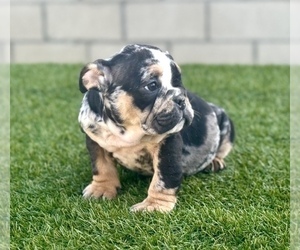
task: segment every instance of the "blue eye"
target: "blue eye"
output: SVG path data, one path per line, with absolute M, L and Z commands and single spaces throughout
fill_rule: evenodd
M 155 81 L 153 81 L 151 82 L 144 87 L 145 89 L 152 92 L 158 89 L 159 88 L 159 84 Z

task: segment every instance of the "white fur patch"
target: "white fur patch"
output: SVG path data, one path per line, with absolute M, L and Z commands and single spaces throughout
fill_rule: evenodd
M 90 126 L 90 125 L 94 125 L 95 123 L 100 122 L 102 121 L 102 117 L 97 116 L 94 112 L 92 112 L 88 103 L 87 97 L 87 93 L 86 93 L 83 98 L 82 103 L 79 114 L 78 119 L 78 120 L 80 124 L 83 129 L 84 130 Z
M 160 65 L 163 69 L 163 75 L 161 76 L 161 80 L 163 87 L 169 90 L 170 89 L 175 89 L 172 85 L 172 75 L 171 66 L 171 62 L 170 58 L 167 57 L 166 54 L 158 50 L 153 49 L 149 49 L 153 55 L 153 56 L 157 61 L 158 59 L 158 65 Z

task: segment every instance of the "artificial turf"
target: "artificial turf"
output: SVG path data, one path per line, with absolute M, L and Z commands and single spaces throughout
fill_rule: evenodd
M 77 80 L 81 65 L 38 64 L 40 65 L 11 65 L 11 212 L 11 249 L 219 249 L 289 249 L 289 66 L 226 66 L 182 65 L 184 86 L 206 99 L 225 108 L 235 124 L 237 136 L 234 149 L 226 161 L 228 169 L 216 174 L 198 174 L 184 179 L 175 210 L 168 214 L 154 213 L 131 213 L 129 207 L 145 198 L 150 179 L 120 168 L 122 187 L 122 193 L 114 201 L 92 200 L 84 200 L 81 195 L 82 190 L 91 180 L 91 170 L 84 137 L 79 128 L 77 117 L 82 95 L 78 90 Z

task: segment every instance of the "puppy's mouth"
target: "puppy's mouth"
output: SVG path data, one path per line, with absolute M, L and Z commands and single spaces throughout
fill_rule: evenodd
M 187 126 L 191 124 L 194 115 L 187 111 L 179 111 L 175 109 L 171 112 L 167 113 L 163 112 L 156 115 L 151 122 L 147 126 L 147 122 L 142 125 L 142 127 L 147 134 L 162 134 L 167 133 L 169 134 L 178 132 L 185 126 Z
M 179 122 L 175 120 L 179 120 L 178 119 L 176 116 L 175 118 L 173 113 L 167 113 L 165 114 L 160 114 L 159 116 L 155 117 L 154 121 L 160 126 L 165 127 L 172 126 L 173 123 L 176 124 Z

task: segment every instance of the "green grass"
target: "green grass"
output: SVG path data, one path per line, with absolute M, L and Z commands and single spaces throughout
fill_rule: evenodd
M 91 181 L 91 169 L 83 137 L 76 119 L 82 96 L 77 87 L 77 79 L 81 65 L 12 65 L 11 70 L 11 249 L 218 249 L 289 249 L 289 71 L 289 67 L 281 66 L 215 66 L 191 65 L 182 67 L 185 86 L 208 100 L 224 107 L 235 123 L 237 135 L 235 148 L 227 159 L 227 170 L 217 174 L 199 174 L 184 179 L 177 206 L 170 214 L 130 213 L 129 207 L 145 198 L 150 179 L 120 168 L 120 176 L 123 189 L 117 199 L 110 201 L 83 200 L 81 196 L 82 189 Z
M 9 97 L 9 65 L 2 65 L 0 62 L 0 105 L 1 109 L 0 118 L 0 156 L 0 171 L 1 175 L 0 184 L 0 250 L 9 249 L 9 207 L 10 203 L 9 188 L 9 174 L 10 170 L 9 161 L 10 152 L 9 141 L 10 140 L 9 135 L 9 106 L 10 102 Z

